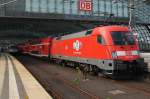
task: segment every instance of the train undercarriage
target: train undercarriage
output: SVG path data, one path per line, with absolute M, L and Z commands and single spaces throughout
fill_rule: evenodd
M 148 73 L 147 65 L 142 59 L 135 61 L 131 62 L 123 61 L 114 61 L 114 70 L 105 70 L 101 69 L 95 65 L 93 65 L 82 63 L 72 61 L 57 59 L 52 59 L 53 61 L 54 62 L 63 66 L 66 66 L 76 68 L 78 67 L 83 73 L 84 74 L 88 74 L 86 73 L 94 75 L 103 74 L 103 76 L 109 77 L 113 79 L 133 79 L 138 77 L 141 78 L 139 77 L 145 78 Z

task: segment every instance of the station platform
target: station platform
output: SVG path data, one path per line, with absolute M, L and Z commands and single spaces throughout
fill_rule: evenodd
M 9 54 L 5 53 L 0 53 L 0 99 L 52 99 L 52 98 L 38 82 L 24 66 L 14 57 Z
M 143 60 L 147 63 L 148 67 L 148 71 L 150 72 L 150 53 L 140 53 L 140 56 L 145 59 Z

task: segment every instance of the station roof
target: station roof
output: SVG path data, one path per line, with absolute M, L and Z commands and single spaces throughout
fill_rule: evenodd
M 23 18 L 15 17 L 0 17 L 0 23 L 1 21 L 0 28 L 0 44 L 5 45 L 7 45 L 7 43 L 12 43 L 16 42 L 16 43 L 30 39 L 37 38 L 46 37 L 50 35 L 55 35 L 53 36 L 61 35 L 65 34 L 79 31 L 92 28 L 93 27 L 98 24 L 105 24 L 106 22 L 104 19 L 103 22 L 98 21 L 94 20 L 96 21 L 88 21 L 82 20 L 84 21 L 78 20 L 72 20 L 60 19 L 60 20 L 56 18 L 57 19 L 49 19 L 43 18 L 45 19 L 35 18 L 27 18 L 21 17 Z M 150 0 L 142 0 L 143 3 L 150 5 Z M 33 16 L 37 16 L 38 15 L 34 13 Z M 138 2 L 141 0 L 133 0 Z M 118 22 L 117 24 L 123 24 Z M 125 1 L 123 0 L 118 0 L 121 1 Z M 43 16 L 47 16 L 45 15 L 40 15 Z M 147 14 L 148 18 L 150 17 Z M 139 14 L 142 16 L 143 14 Z M 144 14 L 146 16 L 146 13 Z M 124 23 L 127 24 L 129 23 Z M 50 16 L 49 14 L 48 16 Z M 55 16 L 54 14 L 53 16 Z
M 9 18 L 1 17 L 0 20 L 1 24 L 0 25 L 0 45 L 8 45 L 10 43 L 17 43 L 31 39 L 36 38 L 40 38 L 50 36 L 54 36 L 61 35 L 74 32 L 74 31 L 78 31 L 86 29 L 86 25 L 87 26 L 85 22 L 85 28 L 83 24 L 82 26 L 79 21 L 75 21 L 57 20 L 53 20 L 41 19 L 23 18 Z

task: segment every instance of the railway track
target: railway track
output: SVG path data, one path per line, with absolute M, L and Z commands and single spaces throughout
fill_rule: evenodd
M 41 72 L 44 72 L 40 74 L 43 74 L 44 73 L 48 75 L 56 75 L 52 77 L 48 76 L 53 80 L 59 81 L 64 84 L 65 87 L 72 89 L 75 93 L 79 93 L 82 96 L 88 97 L 90 99 L 102 99 L 102 98 L 91 92 L 87 90 L 80 88 L 80 86 L 75 85 L 71 82 L 67 80 L 62 76 L 50 71 L 48 69 L 44 69 L 43 70 L 44 66 L 37 66 L 37 62 L 36 64 L 34 64 L 30 67 L 31 66 L 27 66 L 28 69 L 32 72 L 33 72 L 31 68 L 32 66 L 34 69 L 37 68 L 40 70 L 34 72 L 33 75 L 36 76 L 40 76 L 41 75 L 36 73 L 43 71 Z M 140 81 L 137 82 L 133 80 L 134 81 L 128 80 L 130 81 L 126 80 L 125 81 L 121 80 L 121 81 L 109 79 L 105 77 L 92 77 L 99 80 L 105 80 L 107 82 L 111 82 L 113 84 L 121 85 L 124 89 L 135 92 L 140 92 L 148 96 L 150 96 L 150 83 L 142 81 L 138 82 Z M 64 99 L 64 95 L 60 92 L 59 91 L 58 89 L 54 89 L 53 86 L 53 84 L 49 81 L 45 79 L 38 79 L 40 83 L 44 82 L 43 83 L 42 85 L 45 86 L 45 85 L 49 88 L 44 88 L 57 99 Z M 44 65 L 43 63 L 40 64 Z M 39 77 L 35 77 L 37 78 Z M 81 99 L 83 99 L 82 97 Z
M 49 82 L 48 81 L 43 79 L 42 81 L 45 85 L 46 83 L 47 88 L 46 86 L 45 88 L 49 94 L 53 96 L 54 99 L 63 99 L 63 97 L 56 91 L 58 90 L 53 89 Z M 43 86 L 44 86 L 44 85 L 43 84 Z
M 126 83 L 122 82 L 115 81 L 117 82 L 115 83 L 121 84 L 127 88 L 127 89 L 132 90 L 143 92 L 145 94 L 150 96 L 150 89 L 147 88 L 150 88 L 150 85 L 148 85 L 144 82 L 137 84 L 132 84 L 130 85 Z M 146 85 L 145 86 L 145 84 L 146 84 Z
M 41 74 L 38 73 L 40 73 L 36 68 L 35 70 L 36 66 L 33 71 L 32 69 L 27 67 L 27 68 L 32 74 L 32 75 L 36 76 L 35 77 L 45 89 L 54 99 L 63 99 L 63 96 L 57 91 L 59 90 L 54 89 L 52 85 L 51 86 L 51 82 L 48 81 L 50 80 L 43 78 Z
M 138 83 L 134 81 L 133 80 L 131 84 L 129 80 L 129 82 L 119 81 L 111 79 L 101 77 L 103 78 L 101 79 L 104 79 L 112 82 L 116 84 L 122 85 L 125 89 L 135 91 L 139 91 L 149 96 L 150 96 L 150 83 L 146 82 L 143 81 L 139 83 L 138 81 Z M 87 95 L 89 97 L 91 98 L 89 99 L 102 99 L 98 96 L 97 96 L 94 94 L 86 90 L 86 91 L 81 89 L 80 87 L 76 86 L 75 86 L 71 83 L 66 80 L 62 77 L 61 76 L 57 76 L 57 80 L 58 79 L 62 81 L 68 86 L 72 88 L 77 91 L 78 91 L 82 94 Z M 47 72 L 49 71 L 44 71 Z
M 38 66 L 35 64 L 31 65 L 33 66 L 26 66 L 27 68 L 35 77 L 43 86 L 47 91 L 50 94 L 56 99 L 70 99 L 66 97 L 67 98 L 63 98 L 66 96 L 60 92 L 59 88 L 55 88 L 54 86 L 56 85 L 51 81 L 55 81 L 55 82 L 60 84 L 57 86 L 62 87 L 62 86 L 60 86 L 62 83 L 63 87 L 64 88 L 66 88 L 70 90 L 74 93 L 76 93 L 75 95 L 79 97 L 81 98 L 79 99 L 101 99 L 100 97 L 95 95 L 95 94 L 90 92 L 86 90 L 81 89 L 80 87 L 75 85 L 76 84 L 73 84 L 62 77 L 54 74 L 49 71 L 50 70 L 45 69 L 44 70 L 42 66 Z M 44 75 L 48 75 L 47 77 Z
M 81 96 L 85 96 L 90 98 L 88 99 L 102 99 L 100 97 L 95 95 L 95 94 L 90 92 L 86 90 L 81 89 L 79 86 L 77 86 L 70 82 L 64 79 L 64 78 L 60 76 L 56 76 L 51 78 L 54 80 L 58 80 L 62 82 L 64 82 L 62 83 L 66 86 L 64 87 L 69 87 L 70 88 L 81 95 Z M 46 90 L 49 90 L 56 99 L 63 99 L 63 97 L 60 93 L 59 95 L 59 90 L 54 89 L 50 88 L 52 87 L 49 82 L 43 79 L 44 80 L 38 79 L 42 82 L 40 83 L 44 83 L 43 86 L 47 85 L 45 86 L 47 86 Z M 52 75 L 56 75 L 49 72 L 49 71 L 42 68 L 43 67 L 38 67 L 38 68 L 47 74 Z M 36 73 L 35 77 L 37 75 Z
M 138 80 L 137 82 L 133 80 L 133 81 L 128 80 L 130 81 L 122 81 L 124 80 L 121 81 L 110 79 L 104 77 L 100 77 L 99 79 L 108 80 L 112 82 L 113 83 L 118 84 L 124 86 L 125 89 L 129 90 L 138 91 L 142 92 L 147 95 L 150 96 L 150 83 L 149 82 L 141 81 L 139 82 Z
M 61 79 L 64 83 L 65 81 L 65 85 L 66 84 L 72 88 L 80 92 L 80 93 L 88 96 L 92 99 L 101 99 L 101 98 L 93 93 L 86 90 L 84 90 L 79 87 L 74 85 L 68 81 L 62 78 L 58 77 L 58 79 Z
M 62 77 L 60 76 L 56 76 L 56 78 L 54 79 L 61 80 L 63 82 L 64 82 L 65 85 L 71 88 L 75 91 L 80 92 L 80 94 L 86 96 L 90 97 L 90 99 L 101 99 L 101 98 L 93 93 L 86 90 L 81 89 L 80 87 L 75 85 L 72 83 L 71 83 Z M 44 70 L 45 73 L 46 71 L 49 75 L 49 71 L 48 70 Z M 42 68 L 41 67 L 41 69 L 42 69 Z

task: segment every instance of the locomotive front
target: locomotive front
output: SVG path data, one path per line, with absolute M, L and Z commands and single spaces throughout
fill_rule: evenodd
M 136 43 L 132 32 L 126 31 L 112 31 L 114 32 L 110 32 L 112 39 L 113 44 L 112 51 L 112 58 L 114 59 L 118 59 L 124 61 L 132 61 L 136 60 L 140 58 L 139 53 L 139 49 L 137 43 Z
M 110 32 L 108 32 L 111 38 L 109 47 L 109 51 L 111 54 L 111 58 L 113 61 L 113 73 L 114 77 L 116 74 L 117 76 L 119 75 L 123 76 L 122 75 L 128 76 L 127 75 L 131 76 L 132 75 L 141 75 L 145 73 L 146 67 L 145 63 L 144 63 L 143 59 L 140 58 L 138 45 L 132 32 L 126 27 L 121 27 L 117 26 L 119 27 L 114 27 L 107 30 Z

